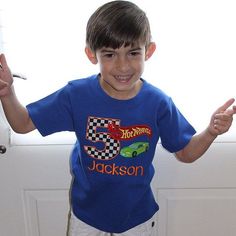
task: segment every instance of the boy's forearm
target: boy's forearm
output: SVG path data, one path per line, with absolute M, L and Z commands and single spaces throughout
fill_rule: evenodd
M 216 139 L 217 135 L 212 135 L 207 129 L 202 132 L 193 136 L 189 143 L 187 144 L 185 148 L 178 152 L 176 154 L 177 159 L 183 162 L 187 163 L 191 163 L 193 162 L 202 156 L 208 149 L 215 139 Z
M 21 105 L 16 96 L 14 91 L 14 87 L 12 85 L 11 90 L 11 92 L 6 96 L 2 97 L 1 100 L 2 106 L 7 120 L 13 130 L 18 133 L 27 133 L 35 129 L 35 127 L 32 122 L 32 121 L 29 116 L 27 109 L 23 106 Z
M 190 163 L 196 160 L 202 156 L 205 153 L 217 136 L 222 134 L 228 131 L 232 124 L 233 119 L 233 115 L 236 114 L 236 106 L 232 106 L 236 99 L 232 98 L 227 101 L 215 111 L 211 117 L 211 118 L 210 122 L 208 126 L 204 131 L 199 134 L 192 137 L 192 138 L 186 147 L 176 153 L 176 157 L 181 161 L 183 162 Z

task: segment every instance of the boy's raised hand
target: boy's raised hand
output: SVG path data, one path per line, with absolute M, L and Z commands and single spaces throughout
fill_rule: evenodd
M 233 115 L 236 114 L 236 106 L 232 104 L 236 101 L 235 100 L 234 98 L 231 98 L 223 105 L 216 110 L 212 115 L 210 123 L 208 127 L 208 130 L 211 135 L 216 136 L 224 133 L 228 131 L 231 126 L 233 119 Z M 233 105 L 232 108 L 231 107 L 230 109 L 231 105 Z
M 7 64 L 7 62 L 4 54 L 1 54 L 0 57 L 0 97 L 3 97 L 9 94 L 10 88 L 13 82 L 13 78 L 10 70 Z

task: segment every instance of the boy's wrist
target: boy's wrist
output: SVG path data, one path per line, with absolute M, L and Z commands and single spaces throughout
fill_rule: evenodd
M 3 91 L 0 97 L 1 101 L 3 101 L 7 99 L 7 100 L 10 99 L 10 98 L 15 96 L 14 88 L 13 84 L 6 86 L 4 93 Z
M 217 130 L 213 127 L 209 126 L 208 128 L 207 126 L 206 132 L 207 136 L 211 139 L 213 139 L 213 140 L 217 138 L 218 134 Z

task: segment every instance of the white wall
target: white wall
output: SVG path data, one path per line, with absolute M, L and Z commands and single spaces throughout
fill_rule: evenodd
M 235 66 L 236 62 L 236 33 L 235 29 L 236 15 L 236 2 L 232 0 L 178 0 L 155 1 L 155 6 L 151 0 L 144 1 L 136 0 L 135 2 L 146 11 L 152 27 L 153 39 L 157 44 L 157 51 L 146 65 L 145 78 L 171 95 L 181 110 L 198 131 L 207 125 L 212 112 L 229 98 L 235 96 L 234 81 L 236 74 Z M 97 72 L 97 68 L 90 64 L 84 53 L 85 28 L 88 18 L 96 8 L 106 1 L 102 0 L 87 0 L 82 5 L 74 0 L 34 0 L 1 0 L 2 13 L 4 49 L 12 70 L 26 74 L 28 81 L 16 81 L 16 87 L 20 100 L 26 104 L 48 94 L 63 85 L 69 80 Z M 236 128 L 233 126 L 233 131 L 219 138 L 224 141 L 235 141 Z

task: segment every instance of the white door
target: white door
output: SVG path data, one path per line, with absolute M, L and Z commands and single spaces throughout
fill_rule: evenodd
M 220 236 L 224 235 L 231 236 L 236 236 L 236 226 L 235 222 L 236 208 L 236 142 L 220 142 L 214 143 L 204 157 L 192 164 L 184 164 L 177 161 L 173 156 L 158 145 L 157 152 L 154 162 L 156 170 L 156 175 L 153 182 L 153 189 L 161 210 L 158 214 L 157 231 L 155 236 Z M 49 144 L 33 144 L 29 145 L 13 143 L 9 146 L 9 127 L 2 116 L 0 122 L 0 145 L 6 147 L 6 153 L 0 153 L 0 236 L 66 236 L 69 207 L 69 190 L 71 179 L 69 165 L 69 158 L 72 146 L 68 144 L 53 145 Z
M 67 219 L 69 208 L 69 190 L 71 179 L 69 168 L 69 158 L 71 145 L 33 145 L 9 146 L 9 129 L 1 116 L 0 123 L 0 145 L 6 146 L 6 152 L 0 155 L 0 236 L 66 236 Z
M 205 155 L 200 159 L 194 163 L 190 164 L 186 164 L 179 162 L 170 154 L 161 148 L 159 148 L 160 155 L 158 158 L 156 169 L 158 174 L 155 180 L 154 186 L 160 207 L 158 218 L 158 236 L 220 236 L 224 235 L 231 236 L 236 236 L 236 146 L 236 142 L 232 142 L 216 140 Z

